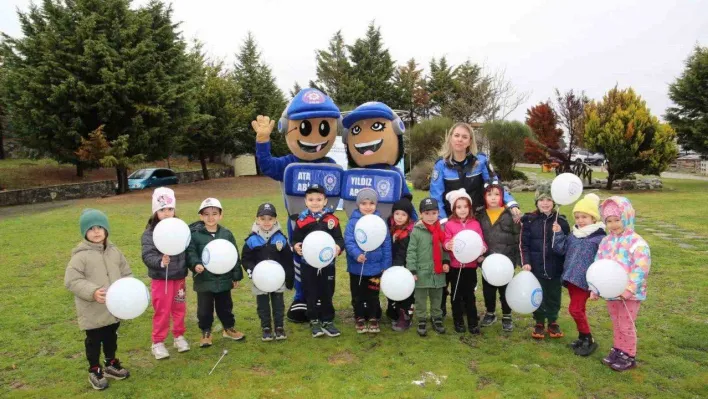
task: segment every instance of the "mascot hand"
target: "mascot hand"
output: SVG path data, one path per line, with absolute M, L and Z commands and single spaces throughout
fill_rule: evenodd
M 274 127 L 275 121 L 271 121 L 269 117 L 267 116 L 258 115 L 256 120 L 252 121 L 251 124 L 256 133 L 256 141 L 262 143 L 270 141 L 270 135 Z

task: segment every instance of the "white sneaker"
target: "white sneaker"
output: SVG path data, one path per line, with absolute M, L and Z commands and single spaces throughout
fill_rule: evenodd
M 162 359 L 167 358 L 170 356 L 168 351 L 163 342 L 160 343 L 157 343 L 152 345 L 151 350 L 152 348 L 152 354 L 156 357 L 154 358 L 158 360 Z
M 189 344 L 186 339 L 182 336 L 180 336 L 174 339 L 173 347 L 177 348 L 177 349 L 179 353 L 185 352 L 190 350 L 190 348 Z

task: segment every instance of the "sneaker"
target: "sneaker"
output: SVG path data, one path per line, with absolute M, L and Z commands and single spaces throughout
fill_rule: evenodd
M 110 360 L 105 362 L 104 373 L 105 377 L 112 378 L 117 380 L 121 380 L 129 377 L 130 375 L 129 371 L 121 366 L 120 361 L 116 358 Z
M 368 332 L 368 329 L 364 318 L 357 318 L 355 324 L 356 330 L 358 334 L 362 334 Z
M 461 321 L 454 321 L 454 328 L 455 332 L 460 333 L 465 333 L 466 331 L 466 329 L 463 322 Z
M 262 329 L 262 341 L 272 341 L 274 338 L 270 327 L 266 327 Z
M 636 362 L 635 357 L 630 356 L 622 351 L 618 351 L 618 355 L 617 355 L 615 360 L 610 366 L 613 370 L 618 371 L 624 371 L 629 370 L 636 367 Z
M 578 339 L 574 340 L 570 343 L 568 345 L 569 348 L 573 350 L 575 350 L 579 347 L 580 347 L 583 341 L 583 337 L 579 335 Z
M 222 333 L 222 337 L 227 338 L 238 341 L 245 339 L 245 335 L 239 331 L 235 330 L 232 326 L 232 328 L 224 329 Z
M 443 334 L 447 331 L 446 330 L 443 324 L 443 320 L 441 319 L 434 319 L 432 323 L 433 323 L 433 327 L 437 334 Z
M 373 319 L 368 321 L 368 332 L 371 333 L 379 333 L 380 331 L 379 321 L 377 319 Z
M 613 347 L 605 358 L 602 359 L 602 363 L 608 366 L 609 366 L 614 363 L 619 353 L 617 349 Z
M 531 334 L 533 338 L 538 339 L 544 339 L 545 337 L 545 327 L 543 323 L 537 323 L 534 328 Z
M 469 332 L 474 335 L 480 335 L 481 333 L 480 327 L 478 326 L 470 326 L 469 328 Z
M 103 373 L 102 369 L 97 366 L 93 366 L 89 371 L 88 379 L 92 387 L 97 390 L 102 390 L 108 387 L 108 382 Z
M 330 322 L 323 322 L 322 325 L 322 329 L 324 333 L 330 337 L 336 337 L 341 335 L 341 331 L 337 329 L 332 321 L 328 321 Z
M 399 315 L 398 319 L 392 325 L 393 330 L 398 332 L 402 332 L 408 329 L 411 323 L 410 318 L 407 311 L 403 309 L 399 309 Z
M 555 322 L 553 322 L 549 324 L 548 329 L 549 336 L 552 338 L 560 338 L 564 336 L 564 334 L 561 330 L 559 325 Z
M 590 336 L 584 338 L 578 347 L 575 348 L 574 353 L 580 356 L 586 357 L 593 353 L 597 349 L 598 345 L 592 337 Z
M 200 347 L 203 348 L 210 347 L 212 344 L 211 330 L 203 330 L 202 332 L 202 336 L 200 340 Z
M 164 344 L 165 343 L 159 342 L 161 343 L 156 343 L 152 345 L 151 349 L 154 356 L 156 360 L 159 360 L 167 358 L 170 356 L 168 351 Z
M 275 330 L 275 340 L 286 340 L 287 338 L 287 336 L 283 327 L 276 327 Z
M 512 332 L 514 327 L 511 315 L 503 315 L 502 320 L 502 327 L 503 331 L 508 332 Z
M 323 336 L 325 334 L 319 321 L 318 320 L 314 320 L 310 322 L 310 324 L 312 337 L 315 338 Z
M 177 348 L 178 352 L 180 353 L 185 352 L 190 350 L 190 346 L 186 339 L 185 340 L 184 336 L 180 336 L 176 338 L 175 338 L 173 343 L 173 347 Z
M 427 322 L 424 320 L 420 320 L 418 323 L 417 332 L 419 336 L 423 337 L 427 335 Z
M 483 327 L 487 327 L 491 325 L 497 321 L 497 317 L 494 313 L 490 313 L 486 312 L 480 324 L 482 328 Z

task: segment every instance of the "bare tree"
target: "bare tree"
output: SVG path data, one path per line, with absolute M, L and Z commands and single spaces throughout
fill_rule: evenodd
M 530 96 L 530 92 L 519 92 L 507 78 L 505 69 L 501 69 L 489 74 L 487 78 L 489 81 L 489 103 L 485 117 L 486 121 L 504 120 L 517 108 L 527 100 Z
M 573 152 L 582 145 L 583 141 L 585 126 L 585 107 L 589 101 L 583 90 L 578 95 L 572 89 L 562 95 L 559 90 L 555 89 L 556 98 L 555 111 L 558 115 L 560 124 L 563 126 L 568 136 L 567 145 L 564 154 L 566 158 L 564 161 L 569 163 Z

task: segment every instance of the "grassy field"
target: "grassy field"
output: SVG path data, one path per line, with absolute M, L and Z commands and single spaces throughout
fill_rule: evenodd
M 566 309 L 569 298 L 564 294 L 560 323 L 567 337 L 537 342 L 530 337 L 531 316 L 515 315 L 516 331 L 504 335 L 498 323 L 484 330 L 481 337 L 455 334 L 448 318 L 448 334 L 419 338 L 413 329 L 401 335 L 386 328 L 378 336 L 355 334 L 343 257 L 339 259 L 335 304 L 338 324 L 343 330 L 342 337 L 313 339 L 304 325 L 285 324 L 290 338 L 283 342 L 262 343 L 255 304 L 248 281 L 233 293 L 238 328 L 247 334 L 246 342 L 227 342 L 218 337 L 210 349 L 197 348 L 196 295 L 188 291 L 188 337 L 194 349 L 181 355 L 172 350 L 170 359 L 157 361 L 150 355 L 151 307 L 141 318 L 121 323 L 118 356 L 133 375 L 126 381 L 111 381 L 106 394 L 112 397 L 160 398 L 179 397 L 310 398 L 314 397 L 485 398 L 517 397 L 522 398 L 689 398 L 708 397 L 708 276 L 708 216 L 703 208 L 708 182 L 666 181 L 664 192 L 627 194 L 637 208 L 638 230 L 651 245 L 653 260 L 648 295 L 637 322 L 639 341 L 638 355 L 639 369 L 618 374 L 599 363 L 611 345 L 611 324 L 603 301 L 589 303 L 590 322 L 601 349 L 589 358 L 575 357 L 565 345 L 575 338 L 574 324 Z M 136 276 L 148 284 L 146 269 L 140 259 L 140 237 L 149 214 L 149 193 L 135 193 L 124 197 L 79 201 L 68 206 L 36 212 L 30 209 L 0 215 L 0 265 L 3 277 L 0 281 L 0 397 L 97 397 L 87 382 L 82 333 L 77 326 L 72 295 L 63 286 L 64 270 L 73 246 L 80 240 L 77 223 L 81 209 L 88 206 L 104 210 L 112 221 L 112 240 L 123 250 Z M 220 197 L 225 208 L 224 224 L 234 232 L 240 246 L 249 229 L 258 204 L 267 200 L 282 204 L 275 183 L 270 191 L 253 193 L 250 183 L 235 188 L 241 194 Z M 224 181 L 203 182 L 201 196 L 180 196 L 187 186 L 176 186 L 179 216 L 192 222 L 200 198 L 217 192 Z M 531 193 L 516 195 L 524 211 L 532 208 Z M 230 351 L 212 375 L 207 374 L 225 348 Z M 426 193 L 415 192 L 416 204 Z M 482 298 L 478 294 L 478 308 L 483 311 Z M 563 207 L 563 213 L 570 214 L 570 207 Z M 413 381 L 426 381 L 422 387 Z

